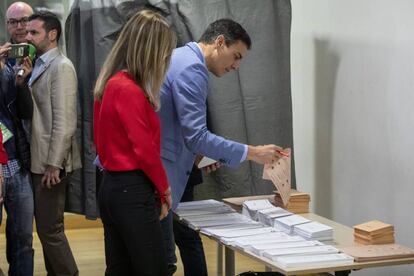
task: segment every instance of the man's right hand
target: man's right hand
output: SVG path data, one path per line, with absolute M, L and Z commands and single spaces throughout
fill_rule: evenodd
M 16 67 L 16 71 L 19 72 L 20 70 L 24 70 L 22 71 L 23 73 L 21 74 L 16 74 L 16 86 L 21 86 L 25 84 L 27 78 L 31 73 L 33 69 L 32 63 L 29 57 L 25 57 L 22 61 L 20 65 Z
M 43 186 L 49 189 L 61 182 L 61 179 L 59 178 L 60 170 L 59 168 L 52 166 L 51 167 L 50 165 L 46 167 L 45 172 L 42 178 L 41 183 Z
M 260 164 L 269 164 L 278 159 L 282 157 L 290 154 L 289 152 L 285 152 L 281 147 L 271 144 L 270 145 L 256 146 L 248 146 L 247 160 L 250 160 Z

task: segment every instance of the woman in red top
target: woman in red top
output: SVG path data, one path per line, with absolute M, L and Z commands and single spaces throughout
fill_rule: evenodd
M 7 164 L 8 158 L 7 154 L 3 146 L 3 137 L 1 129 L 0 130 L 0 205 L 3 201 L 3 187 L 4 179 L 3 174 L 2 165 Z M 0 219 L 0 223 L 1 225 L 1 221 Z M 1 208 L 0 211 L 1 213 Z
M 96 147 L 104 172 L 98 198 L 105 236 L 106 275 L 166 275 L 167 264 L 159 219 L 165 217 L 171 205 L 170 189 L 160 156 L 160 124 L 156 111 L 160 106 L 159 94 L 172 51 L 176 44 L 175 34 L 163 17 L 151 11 L 146 10 L 137 13 L 126 24 L 103 65 L 94 90 L 94 134 Z

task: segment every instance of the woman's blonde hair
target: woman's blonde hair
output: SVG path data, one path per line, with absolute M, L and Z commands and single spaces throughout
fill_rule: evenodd
M 156 111 L 160 108 L 160 89 L 164 79 L 166 71 L 169 65 L 172 51 L 176 46 L 176 36 L 163 16 L 149 10 L 142 10 L 129 19 L 123 28 L 118 38 L 104 63 L 97 80 L 94 90 L 94 98 L 98 100 L 102 100 L 106 83 L 114 74 L 121 70 L 126 70 L 144 91 L 148 99 Z

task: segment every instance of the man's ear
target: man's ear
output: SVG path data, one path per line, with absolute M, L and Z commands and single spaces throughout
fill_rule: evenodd
M 49 40 L 53 42 L 55 42 L 57 39 L 57 30 L 53 29 L 50 31 L 49 30 L 48 36 Z
M 218 35 L 215 40 L 215 45 L 217 49 L 222 47 L 225 46 L 225 40 L 224 35 L 220 34 L 222 35 Z

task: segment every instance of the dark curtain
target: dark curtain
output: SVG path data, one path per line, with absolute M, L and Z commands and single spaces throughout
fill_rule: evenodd
M 252 49 L 237 72 L 231 73 L 220 79 L 211 75 L 210 90 L 208 99 L 209 127 L 213 132 L 233 140 L 248 144 L 256 145 L 272 143 L 285 147 L 293 147 L 292 122 L 292 109 L 290 85 L 290 44 L 291 10 L 290 1 L 278 0 L 218 0 L 122 1 L 101 1 L 95 0 L 87 1 L 75 0 L 66 23 L 67 54 L 74 64 L 78 74 L 80 110 L 79 123 L 79 142 L 82 147 L 83 169 L 73 177 L 69 201 L 70 211 L 85 214 L 89 219 L 97 216 L 96 199 L 96 170 L 92 163 L 96 155 L 92 137 L 93 99 L 92 90 L 97 76 L 104 60 L 115 40 L 121 28 L 131 14 L 142 8 L 154 8 L 164 14 L 176 30 L 180 46 L 189 41 L 197 40 L 210 22 L 225 17 L 234 19 L 244 26 L 252 38 Z M 204 184 L 197 187 L 197 196 L 201 198 L 211 197 L 215 198 L 268 193 L 275 190 L 270 182 L 261 180 L 262 166 L 245 161 L 238 170 L 223 168 L 213 174 L 205 176 Z M 292 182 L 295 186 L 295 176 L 293 163 Z

